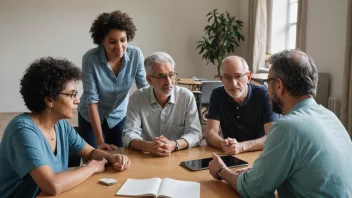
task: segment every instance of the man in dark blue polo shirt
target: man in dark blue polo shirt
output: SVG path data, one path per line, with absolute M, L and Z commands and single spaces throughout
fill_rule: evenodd
M 220 78 L 224 86 L 214 89 L 211 96 L 210 103 L 207 126 L 206 140 L 208 144 L 222 150 L 228 154 L 236 154 L 244 152 L 263 149 L 263 145 L 266 137 L 265 135 L 274 121 L 279 118 L 277 114 L 272 111 L 270 100 L 265 87 L 252 84 L 249 83 L 251 79 L 251 73 L 246 62 L 243 58 L 236 56 L 230 56 L 223 60 L 221 68 L 221 74 Z M 219 135 L 219 125 L 221 127 L 223 138 Z

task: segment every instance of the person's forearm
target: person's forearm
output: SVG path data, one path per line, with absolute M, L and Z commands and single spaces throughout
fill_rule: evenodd
M 229 183 L 232 188 L 237 192 L 238 192 L 237 185 L 237 181 L 239 174 L 236 173 L 230 170 L 229 168 L 225 167 L 220 173 L 221 178 L 227 182 L 228 183 Z
M 202 140 L 202 134 L 200 130 L 194 130 L 192 131 L 186 130 L 184 134 L 179 138 L 176 140 L 184 140 L 185 145 L 186 146 L 181 148 L 191 148 L 196 146 L 200 144 Z
M 130 142 L 129 147 L 130 147 L 136 150 L 142 151 L 145 152 L 151 152 L 151 147 L 150 149 L 151 142 L 146 141 L 138 139 L 134 139 Z
M 109 161 L 109 156 L 112 155 L 104 151 L 97 149 L 93 149 L 95 150 L 92 150 L 89 156 L 89 159 L 87 160 L 99 160 L 99 161 L 103 159 L 104 158 Z
M 94 104 L 92 104 L 88 105 L 88 112 L 90 120 L 91 125 L 93 129 L 96 140 L 97 146 L 100 144 L 104 143 L 104 137 L 103 139 L 101 124 L 99 115 L 98 110 L 98 104 L 96 103 Z
M 46 193 L 54 196 L 71 189 L 75 187 L 87 179 L 92 175 L 94 174 L 94 169 L 91 168 L 87 166 L 70 171 L 66 171 L 54 174 L 54 175 L 51 180 L 44 183 L 47 185 L 42 186 L 42 190 Z
M 245 150 L 246 151 L 253 151 L 262 150 L 263 148 L 266 137 L 267 136 L 263 136 L 263 137 L 253 140 L 252 140 L 241 142 L 242 143 Z
M 176 140 L 179 145 L 179 150 L 185 149 L 188 148 L 189 145 L 187 141 L 186 140 L 181 138 L 182 139 L 178 139 Z
M 207 144 L 219 149 L 223 149 L 221 147 L 221 143 L 223 139 L 216 133 L 214 132 L 207 132 L 206 136 L 205 136 Z

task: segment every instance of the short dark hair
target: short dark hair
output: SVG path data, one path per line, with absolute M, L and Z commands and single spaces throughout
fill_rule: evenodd
M 99 15 L 96 20 L 94 20 L 90 29 L 91 37 L 93 39 L 93 43 L 101 46 L 101 42 L 111 29 L 117 29 L 126 31 L 127 37 L 127 41 L 132 41 L 135 35 L 136 28 L 132 20 L 127 14 L 117 10 L 110 13 L 104 13 Z
M 38 59 L 29 65 L 20 81 L 20 92 L 24 100 L 25 104 L 30 111 L 38 113 L 44 111 L 46 106 L 44 100 L 45 97 L 50 97 L 54 99 L 58 99 L 60 93 L 65 87 L 67 83 L 73 80 L 77 81 L 81 79 L 81 73 L 80 69 L 71 62 L 65 59 L 56 59 L 51 57 L 47 57 Z
M 318 78 L 318 71 L 313 59 L 303 52 L 298 50 L 285 50 L 270 56 L 270 62 L 272 63 L 271 68 L 275 77 L 281 79 L 287 90 L 291 95 L 297 97 L 307 95 L 311 95 L 315 97 Z

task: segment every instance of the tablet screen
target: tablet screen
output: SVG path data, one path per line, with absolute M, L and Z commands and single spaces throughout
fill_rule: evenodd
M 186 167 L 191 170 L 195 171 L 199 170 L 208 169 L 209 162 L 214 158 L 205 158 L 203 159 L 193 160 L 181 162 L 180 164 Z M 230 167 L 247 166 L 248 164 L 248 162 L 244 161 L 230 155 L 228 156 L 221 156 L 222 161 L 223 160 L 227 167 L 232 168 Z

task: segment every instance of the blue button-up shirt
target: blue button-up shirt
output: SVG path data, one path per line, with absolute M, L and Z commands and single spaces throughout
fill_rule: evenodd
M 82 80 L 83 84 L 83 93 L 80 99 L 81 101 L 78 107 L 79 112 L 85 120 L 90 121 L 88 113 L 88 105 L 91 104 L 98 103 L 98 110 L 101 122 L 106 118 L 108 124 L 110 128 L 114 127 L 116 125 L 125 117 L 127 108 L 129 90 L 135 78 L 137 88 L 148 86 L 145 76 L 144 61 L 143 55 L 140 49 L 136 47 L 128 45 L 124 53 L 122 66 L 117 76 L 115 74 L 112 70 L 107 60 L 104 47 L 100 46 L 86 52 L 82 59 L 82 68 L 83 76 Z

